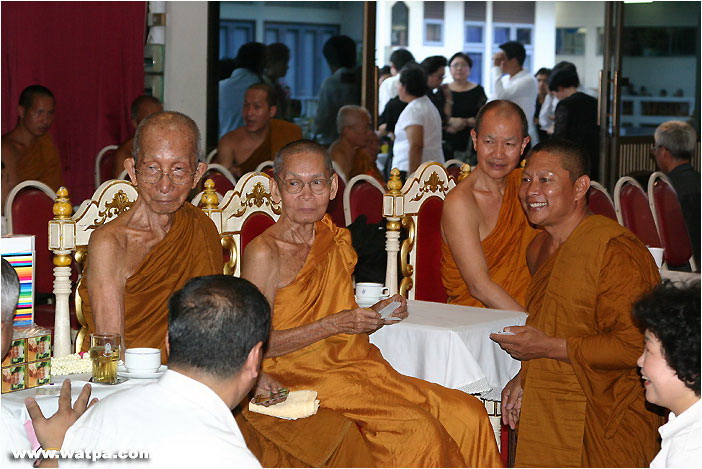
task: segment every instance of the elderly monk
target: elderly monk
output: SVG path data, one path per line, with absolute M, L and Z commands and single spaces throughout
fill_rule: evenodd
M 265 161 L 272 160 L 277 152 L 285 145 L 302 137 L 301 129 L 297 125 L 281 120 L 273 119 L 277 111 L 275 93 L 272 87 L 265 84 L 253 84 L 246 90 L 242 112 L 245 125 L 223 135 L 218 145 L 217 157 L 214 162 L 221 164 L 231 171 L 235 176 L 240 176 L 248 172 L 254 171 L 259 164 Z
M 355 105 L 345 105 L 339 109 L 337 116 L 337 127 L 340 137 L 330 146 L 329 151 L 330 156 L 347 181 L 359 174 L 367 174 L 377 179 L 380 183 L 384 184 L 382 176 L 369 153 L 368 147 L 371 134 L 377 141 L 377 137 L 371 128 L 369 112 L 363 107 Z
M 147 95 L 143 95 L 136 98 L 131 105 L 131 122 L 135 130 L 143 119 L 155 113 L 163 111 L 163 107 L 160 101 L 155 97 Z M 130 137 L 119 146 L 115 152 L 114 157 L 113 178 L 118 178 L 126 168 L 124 164 L 125 160 L 132 157 L 133 151 L 134 137 Z
M 637 359 L 643 351 L 643 334 L 632 322 L 631 304 L 660 281 L 658 270 L 646 247 L 629 231 L 610 219 L 589 213 L 586 199 L 590 181 L 586 171 L 588 159 L 585 151 L 571 142 L 551 139 L 534 147 L 527 160 L 519 195 L 530 222 L 545 228 L 530 244 L 527 253 L 528 265 L 534 276 L 528 290 L 526 325 L 506 328 L 512 335 L 490 335 L 514 358 L 522 361 L 522 371 L 502 390 L 503 420 L 514 428 L 519 421 L 516 466 L 547 467 L 647 467 L 658 450 L 657 431 L 659 417 L 645 408 L 645 399 L 637 369 Z
M 165 341 L 167 326 L 167 301 L 170 294 L 181 288 L 192 277 L 221 273 L 223 261 L 219 235 L 215 226 L 205 214 L 185 200 L 205 170 L 207 165 L 197 161 L 201 152 L 199 130 L 191 118 L 177 112 L 161 112 L 152 115 L 142 121 L 136 131 L 133 157 L 124 161 L 132 182 L 137 187 L 138 197 L 130 210 L 98 228 L 91 235 L 88 248 L 88 258 L 79 292 L 83 302 L 83 310 L 90 332 L 116 332 L 122 334 L 124 347 L 160 347 L 165 362 Z
M 529 224 L 519 202 L 518 193 L 522 170 L 517 168 L 521 155 L 529 141 L 527 120 L 520 107 L 509 101 L 495 100 L 483 106 L 476 117 L 476 124 L 471 134 L 477 153 L 478 164 L 468 177 L 448 193 L 443 206 L 441 223 L 442 237 L 441 277 L 446 289 L 449 303 L 498 309 L 523 311 L 527 285 L 531 278 L 526 263 L 526 249 L 536 232 Z
M 28 180 L 37 180 L 46 184 L 55 191 L 63 184 L 60 156 L 51 136 L 48 132 L 54 120 L 55 106 L 55 100 L 51 91 L 46 87 L 39 85 L 31 85 L 24 89 L 20 95 L 18 110 L 18 119 L 15 128 L 8 133 L 2 136 L 2 161 L 9 176 L 8 186 L 13 187 L 19 183 Z
M 377 311 L 395 300 L 401 303 L 392 315 L 401 320 L 407 316 L 406 302 L 400 295 L 379 302 L 371 308 L 359 308 L 354 299 L 352 275 L 356 259 L 348 230 L 335 226 L 325 212 L 329 200 L 334 198 L 339 187 L 325 148 L 311 141 L 299 141 L 284 147 L 276 157 L 273 196 L 282 199 L 282 212 L 279 221 L 250 243 L 244 253 L 242 276 L 258 286 L 273 306 L 273 325 L 263 369 L 281 382 L 295 389 L 312 389 L 317 391 L 322 406 L 342 413 L 359 427 L 376 464 L 381 467 L 500 466 L 500 461 L 492 429 L 483 406 L 476 398 L 461 392 L 398 374 L 384 359 L 379 350 L 369 342 L 368 334 L 394 321 L 382 319 Z

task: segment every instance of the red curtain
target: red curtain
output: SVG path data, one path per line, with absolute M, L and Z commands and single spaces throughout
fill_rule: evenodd
M 9 132 L 16 124 L 18 99 L 22 89 L 31 84 L 42 84 L 52 90 L 56 99 L 56 113 L 54 123 L 50 131 L 61 154 L 64 181 L 69 190 L 72 203 L 77 204 L 94 193 L 94 176 L 95 156 L 104 145 L 120 143 L 133 133 L 129 110 L 131 100 L 143 93 L 146 2 L 2 2 L 2 134 Z

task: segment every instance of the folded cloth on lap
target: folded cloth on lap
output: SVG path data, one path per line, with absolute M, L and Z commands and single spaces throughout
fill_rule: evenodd
M 316 399 L 317 395 L 317 391 L 305 390 L 300 391 L 291 391 L 285 401 L 277 404 L 266 407 L 262 405 L 249 402 L 249 411 L 289 420 L 295 420 L 301 418 L 305 418 L 315 414 L 319 406 L 319 400 Z

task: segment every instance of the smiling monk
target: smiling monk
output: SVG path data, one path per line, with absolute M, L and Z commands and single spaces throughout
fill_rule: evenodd
M 516 167 L 529 140 L 527 119 L 520 107 L 509 101 L 495 100 L 483 106 L 476 116 L 476 125 L 471 134 L 477 153 L 478 164 L 468 177 L 448 193 L 443 206 L 441 223 L 442 235 L 442 250 L 441 273 L 449 303 L 509 310 L 523 311 L 526 288 L 531 278 L 526 263 L 526 248 L 536 233 L 529 225 L 518 199 L 518 191 L 522 170 Z
M 406 300 L 398 295 L 367 308 L 359 308 L 354 299 L 352 275 L 356 261 L 348 230 L 336 227 L 325 213 L 329 202 L 337 193 L 337 178 L 325 149 L 316 143 L 303 140 L 286 145 L 275 158 L 275 181 L 271 193 L 282 200 L 282 213 L 278 221 L 248 245 L 244 254 L 242 276 L 258 286 L 273 306 L 272 330 L 262 369 L 291 389 L 311 389 L 317 391 L 321 407 L 340 413 L 353 422 L 360 431 L 373 459 L 378 467 L 480 467 L 501 465 L 493 433 L 483 405 L 473 396 L 397 373 L 383 358 L 379 350 L 369 342 L 368 335 L 393 321 L 381 319 L 378 311 L 394 300 L 401 303 L 393 315 L 401 320 L 407 316 Z M 268 426 L 275 427 L 278 423 L 269 418 Z M 309 441 L 310 452 L 317 442 Z

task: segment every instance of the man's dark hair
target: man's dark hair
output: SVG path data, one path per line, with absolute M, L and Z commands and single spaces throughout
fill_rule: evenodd
M 149 103 L 161 106 L 161 102 L 155 97 L 148 95 L 142 95 L 133 100 L 131 107 L 131 116 L 132 120 L 137 120 L 141 106 Z
M 522 139 L 528 136 L 528 121 L 521 107 L 511 101 L 505 100 L 493 100 L 484 105 L 478 112 L 476 116 L 476 121 L 475 130 L 476 134 L 480 134 L 480 127 L 485 114 L 493 109 L 504 115 L 505 114 L 512 113 L 518 116 L 521 122 L 521 135 Z
M 240 68 L 244 68 L 261 77 L 265 66 L 266 48 L 264 44 L 257 42 L 249 42 L 244 44 L 240 47 L 234 60 L 235 62 L 235 69 Z
M 356 66 L 356 45 L 353 39 L 345 35 L 331 36 L 325 43 L 323 47 L 323 54 L 331 69 L 335 70 L 343 67 L 348 68 L 352 68 Z
M 561 165 L 569 174 L 571 181 L 574 182 L 580 177 L 584 175 L 589 175 L 589 157 L 587 152 L 581 145 L 566 139 L 558 137 L 553 137 L 536 145 L 532 148 L 527 156 L 527 161 L 530 156 L 537 152 L 545 152 L 560 157 Z
M 469 55 L 462 52 L 458 52 L 451 56 L 451 57 L 448 62 L 449 66 L 456 58 L 462 58 L 468 65 L 471 69 L 473 66 L 473 62 Z
M 575 65 L 571 62 L 565 61 L 561 61 L 555 65 L 551 71 L 551 73 L 554 73 L 562 69 L 572 70 L 572 71 L 577 73 L 577 69 Z
M 379 77 L 383 75 L 390 75 L 391 73 L 391 68 L 389 65 L 385 65 L 379 69 L 378 74 Z
M 503 50 L 508 59 L 516 58 L 519 65 L 523 67 L 526 57 L 526 52 L 524 47 L 521 43 L 514 41 L 509 41 L 500 45 L 499 48 Z
M 18 276 L 15 270 L 4 257 L 1 261 L 2 289 L 1 314 L 1 321 L 8 327 L 12 327 L 13 318 L 19 295 L 20 288 L 20 284 Z
M 437 55 L 438 56 L 431 56 L 424 59 L 421 64 L 427 76 L 434 73 L 440 69 L 444 69 L 447 65 L 447 61 L 445 57 Z
M 545 75 L 548 77 L 549 77 L 552 71 L 550 68 L 542 67 L 536 72 L 534 76 Z
M 258 83 L 252 85 L 248 87 L 246 91 L 253 90 L 263 90 L 266 94 L 266 101 L 269 107 L 276 105 L 276 94 L 274 88 L 264 83 Z
M 274 173 L 277 180 L 282 176 L 285 162 L 285 159 L 290 156 L 301 153 L 313 153 L 322 156 L 324 160 L 327 173 L 331 176 L 334 172 L 332 161 L 325 147 L 311 140 L 303 139 L 291 142 L 282 147 L 277 153 L 274 159 Z
M 266 46 L 266 59 L 269 64 L 279 62 L 283 62 L 287 63 L 290 58 L 290 50 L 287 45 L 283 43 L 277 42 L 278 43 L 273 43 Z
M 49 97 L 55 100 L 53 93 L 47 88 L 41 85 L 36 84 L 26 87 L 21 93 L 19 99 L 19 106 L 28 109 L 33 105 L 35 97 L 41 96 L 45 97 Z
M 246 360 L 251 349 L 259 342 L 265 342 L 269 335 L 271 320 L 269 303 L 261 292 L 251 283 L 244 279 L 220 274 L 190 279 L 182 289 L 173 294 L 169 301 L 168 339 L 170 351 L 168 364 L 197 369 L 220 379 L 228 379 L 237 373 Z
M 573 87 L 577 88 L 580 84 L 579 78 L 577 72 L 574 71 L 567 68 L 563 68 L 556 71 L 550 76 L 549 81 L 549 91 L 558 91 L 559 87 L 568 88 Z
M 407 64 L 411 63 L 415 63 L 415 59 L 413 55 L 409 50 L 405 49 L 397 49 L 391 53 L 390 58 L 390 62 L 395 68 L 398 71 L 402 70 Z
M 667 281 L 653 289 L 634 304 L 632 313 L 635 321 L 641 329 L 647 329 L 660 341 L 663 355 L 669 367 L 674 370 L 678 378 L 699 397 L 700 393 L 700 285 L 699 281 L 685 285 L 675 285 Z
M 425 95 L 427 90 L 426 75 L 423 68 L 416 64 L 407 64 L 400 73 L 399 82 L 404 86 L 406 91 L 411 95 L 417 97 L 421 97 Z

